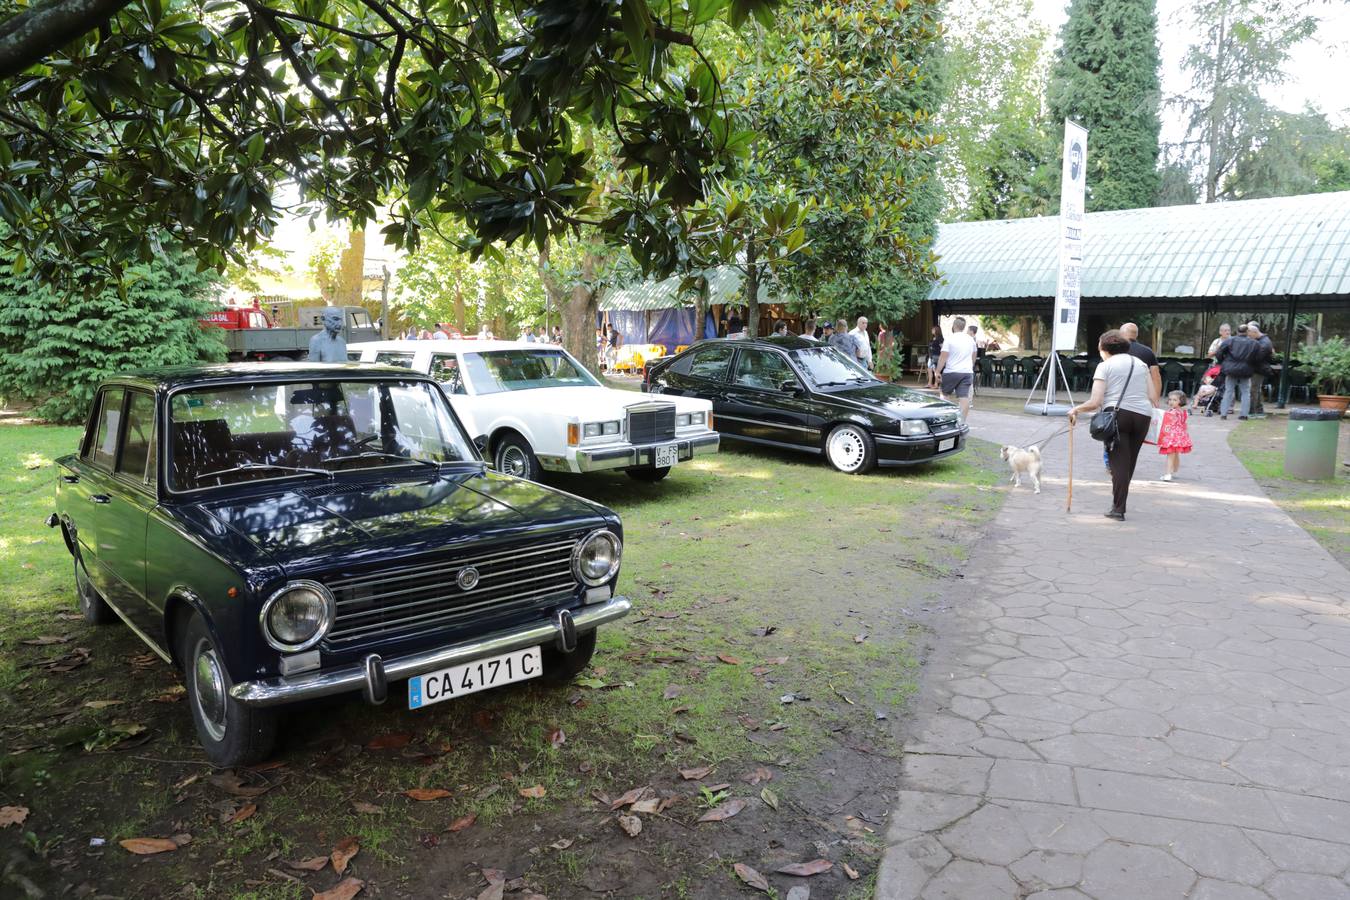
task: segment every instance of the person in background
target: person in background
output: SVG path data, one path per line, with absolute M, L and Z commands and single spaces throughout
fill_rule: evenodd
M 856 321 L 856 327 L 850 334 L 854 337 L 856 346 L 856 360 L 866 369 L 871 370 L 873 366 L 873 355 L 868 328 L 869 322 L 865 316 L 859 316 Z
M 523 333 L 523 341 L 531 343 L 535 343 L 537 340 L 533 326 L 525 326 Z
M 820 324 L 820 332 L 818 340 L 832 346 L 831 341 L 834 334 L 834 324 L 828 320 L 823 320 Z
M 856 360 L 858 356 L 857 344 L 853 336 L 848 330 L 846 319 L 839 318 L 833 325 L 833 332 L 828 339 L 828 343 L 850 360 Z
M 553 344 L 561 345 L 563 341 L 562 326 L 553 326 Z
M 820 329 L 814 319 L 807 317 L 804 321 L 804 330 L 801 335 L 801 337 L 813 340 L 817 340 Z
M 1238 325 L 1238 334 L 1220 345 L 1216 357 L 1225 380 L 1219 418 L 1226 420 L 1231 410 L 1235 392 L 1240 399 L 1239 420 L 1248 420 L 1251 404 L 1250 390 L 1255 364 L 1260 352 L 1258 343 L 1248 335 L 1248 324 Z
M 418 336 L 418 339 L 423 340 L 431 340 L 432 334 L 428 329 L 423 329 Z
M 1273 343 L 1269 336 L 1261 332 L 1259 325 L 1256 321 L 1248 322 L 1248 336 L 1258 343 L 1258 355 L 1255 361 L 1251 384 L 1251 417 L 1266 418 L 1263 400 L 1263 386 L 1275 375 L 1272 366 L 1275 353 Z
M 1228 340 L 1232 337 L 1232 326 L 1226 322 L 1220 325 L 1219 336 L 1210 344 L 1207 354 L 1208 359 L 1216 359 L 1218 350 L 1222 343 Z
M 775 323 L 773 330 L 773 335 L 779 337 L 785 337 L 789 336 L 789 331 L 787 323 L 784 321 L 780 320 Z
M 941 399 L 948 400 L 954 396 L 961 409 L 963 419 L 968 421 L 971 407 L 971 395 L 974 379 L 974 363 L 977 351 L 975 341 L 966 331 L 966 323 L 964 317 L 957 317 L 953 320 L 951 333 L 943 344 L 938 359 L 936 373 L 939 379 L 939 387 Z
M 931 337 L 928 344 L 926 366 L 927 382 L 925 386 L 930 389 L 940 388 L 937 376 L 937 364 L 942 349 L 943 339 L 940 326 L 934 325 L 931 330 Z
M 1069 410 L 1068 421 L 1072 427 L 1081 413 L 1096 411 L 1105 405 L 1116 407 L 1117 437 L 1107 448 L 1112 481 L 1112 505 L 1105 515 L 1111 519 L 1124 520 L 1130 484 L 1144 440 L 1152 423 L 1151 412 L 1160 400 L 1144 362 L 1129 353 L 1129 341 L 1120 330 L 1113 329 L 1102 334 L 1099 340 L 1099 353 L 1103 360 L 1094 373 L 1091 398 Z
M 968 326 L 967 333 L 976 346 L 976 359 L 981 358 L 987 354 L 986 341 L 978 337 L 978 326 L 972 324 Z
M 1148 368 L 1149 377 L 1154 387 L 1155 394 L 1161 397 L 1161 376 L 1159 363 L 1152 349 L 1138 341 L 1139 329 L 1136 323 L 1128 322 L 1121 325 L 1119 331 L 1130 343 L 1129 351 L 1131 355 L 1142 360 Z
M 606 354 L 608 366 L 611 370 L 615 367 L 622 344 L 622 334 L 615 328 L 611 327 L 609 333 Z
M 445 326 L 441 323 L 436 323 L 435 331 L 431 334 L 431 339 L 436 340 L 448 340 L 449 338 L 448 332 L 445 330 Z
M 733 309 L 726 324 L 726 333 L 728 337 L 732 337 L 736 333 L 744 331 L 744 322 L 739 312 L 739 309 Z

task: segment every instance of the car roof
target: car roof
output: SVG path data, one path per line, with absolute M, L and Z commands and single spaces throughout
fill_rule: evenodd
M 787 336 L 773 336 L 753 338 L 717 338 L 704 340 L 692 345 L 690 349 L 711 345 L 722 344 L 739 347 L 755 347 L 764 348 L 769 347 L 787 351 L 823 347 L 828 345 L 823 342 L 809 339 L 798 336 L 789 335 Z
M 362 351 L 369 348 L 380 350 L 415 352 L 426 349 L 437 352 L 479 352 L 499 350 L 556 348 L 561 349 L 558 345 L 553 345 L 536 342 L 501 340 L 457 339 L 438 340 L 423 339 L 397 339 L 352 343 L 348 345 L 348 351 Z
M 412 378 L 423 379 L 427 377 L 402 367 L 356 363 L 268 362 L 239 362 L 235 363 L 185 365 L 132 370 L 103 378 L 104 384 L 131 384 L 149 388 L 175 388 L 188 385 L 282 378 L 307 379 L 324 379 L 344 377 L 398 376 L 404 379 Z

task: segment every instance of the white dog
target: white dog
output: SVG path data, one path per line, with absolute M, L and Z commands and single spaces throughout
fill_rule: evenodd
M 1001 448 L 1000 454 L 1002 459 L 1008 462 L 1012 473 L 1011 482 L 1016 486 L 1021 486 L 1022 475 L 1028 476 L 1031 480 L 1036 494 L 1040 493 L 1039 477 L 1042 466 L 1040 448 L 1034 445 L 1027 448 L 1021 448 L 1010 445 L 1006 445 Z

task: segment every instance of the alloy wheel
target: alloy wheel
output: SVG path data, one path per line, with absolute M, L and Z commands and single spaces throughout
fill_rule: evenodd
M 851 473 L 861 467 L 866 457 L 867 450 L 864 438 L 853 426 L 845 426 L 837 429 L 829 436 L 827 450 L 831 463 L 841 471 Z

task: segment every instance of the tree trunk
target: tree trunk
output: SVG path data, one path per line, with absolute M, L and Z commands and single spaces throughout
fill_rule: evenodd
M 744 283 L 747 304 L 746 331 L 751 338 L 759 336 L 759 289 L 760 273 L 756 259 L 755 244 L 753 240 L 746 240 L 746 277 Z
M 699 279 L 699 285 L 695 303 L 695 317 L 694 332 L 691 343 L 695 343 L 703 339 L 705 332 L 705 324 L 709 305 L 710 291 L 706 269 Z
M 363 296 L 363 285 L 365 238 L 363 231 L 351 231 L 347 246 L 339 257 L 336 289 L 334 293 L 334 306 L 360 306 Z
M 600 371 L 595 338 L 595 325 L 598 309 L 596 292 L 589 287 L 600 260 L 599 256 L 588 251 L 583 258 L 579 282 L 568 291 L 559 284 L 549 264 L 549 249 L 547 244 L 539 255 L 538 266 L 551 306 L 559 311 L 562 321 L 564 349 L 599 378 Z
M 1220 99 L 1224 81 L 1223 67 L 1227 34 L 1226 7 L 1221 15 L 1215 52 L 1214 67 L 1214 80 L 1209 112 L 1208 157 L 1206 166 L 1205 187 L 1206 203 L 1214 203 L 1217 198 L 1217 191 L 1223 163 L 1221 156 L 1222 141 L 1220 132 L 1223 127 L 1224 109 Z
M 461 333 L 464 333 L 466 329 L 466 309 L 462 287 L 457 283 L 455 288 L 454 303 L 454 311 L 456 326 Z

